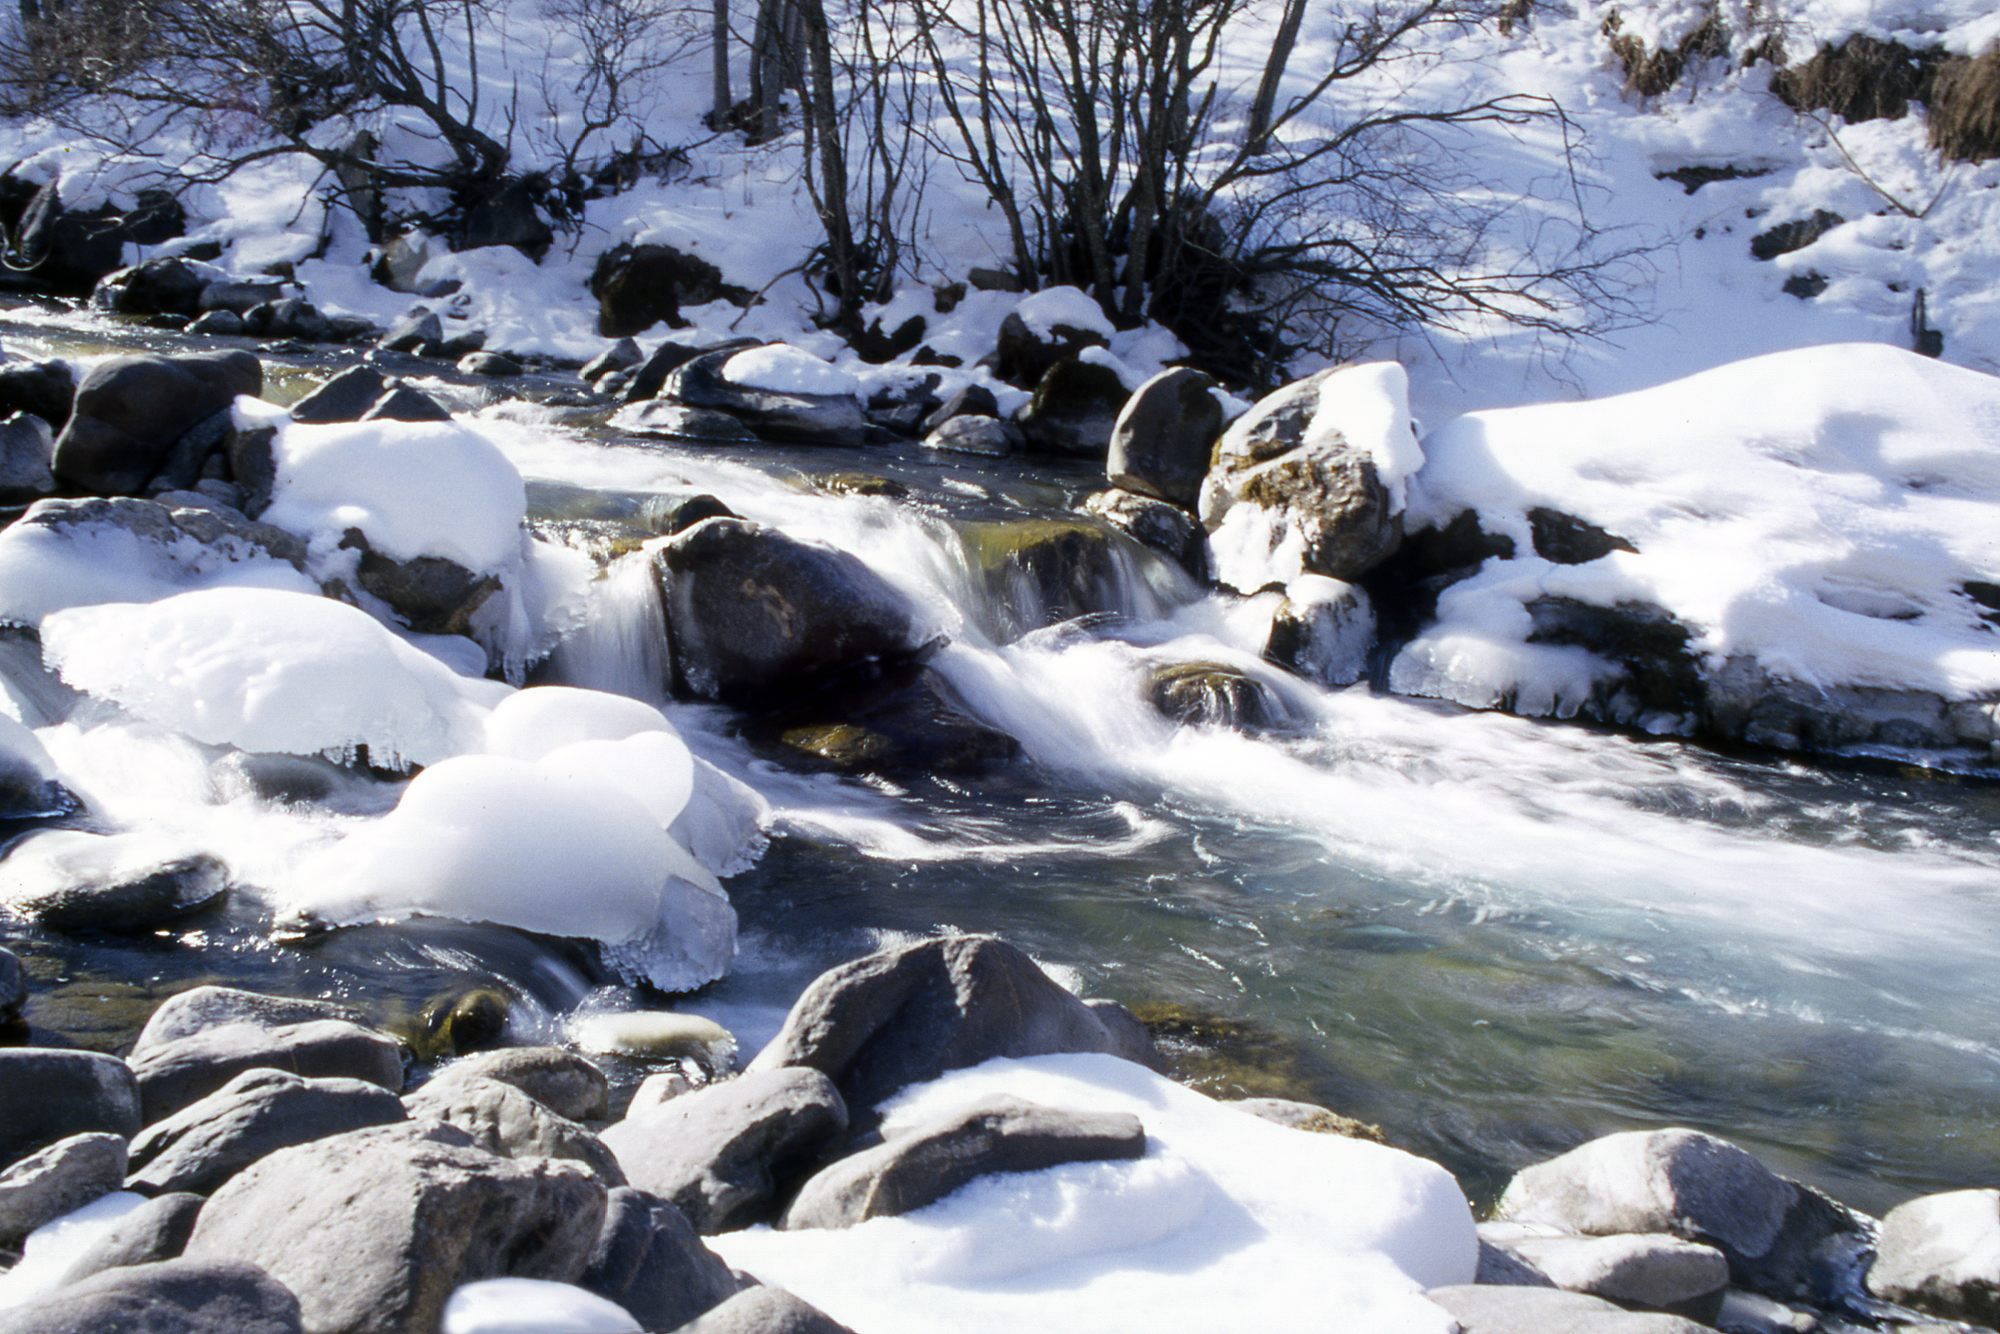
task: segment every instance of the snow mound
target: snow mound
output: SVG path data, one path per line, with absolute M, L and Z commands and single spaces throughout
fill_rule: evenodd
M 116 603 L 62 610 L 45 618 L 42 629 L 45 658 L 70 685 L 205 744 L 235 746 L 245 750 L 349 755 L 363 746 L 376 765 L 429 764 L 481 744 L 485 711 L 507 687 L 455 675 L 437 660 L 403 642 L 361 610 L 320 596 L 266 589 L 224 588 L 181 593 L 149 604 Z
M 1391 1148 L 1273 1125 L 1116 1058 L 1088 1055 L 996 1060 L 915 1088 L 891 1106 L 885 1133 L 948 1115 L 987 1095 L 1005 1094 L 1055 1107 L 1135 1113 L 1148 1131 L 1148 1154 L 1138 1161 L 1073 1165 L 1036 1173 L 988 1176 L 925 1209 L 836 1231 L 754 1229 L 708 1239 L 729 1263 L 782 1286 L 863 1334 L 950 1329 L 966 1334 L 1040 1328 L 1078 1334 L 1292 1327 L 1302 1311 L 1335 1311 L 1348 1334 L 1447 1334 L 1452 1320 L 1421 1296 L 1427 1287 L 1471 1281 L 1478 1247 L 1467 1202 L 1444 1169 Z
M 571 1284 L 527 1278 L 497 1278 L 466 1284 L 452 1291 L 442 1314 L 441 1334 L 542 1334 L 556 1329 L 568 1334 L 638 1334 L 643 1326 L 619 1305 Z
M 2000 644 L 1989 621 L 2000 578 L 2000 379 L 1875 344 L 1836 344 L 1749 359 L 1649 390 L 1588 402 L 1468 413 L 1425 439 L 1426 462 L 1413 489 L 1408 526 L 1442 528 L 1469 510 L 1486 532 L 1512 541 L 1512 559 L 1494 559 L 1440 596 L 1436 622 L 1398 655 L 1390 671 L 1391 689 L 1485 706 L 1519 696 L 1521 712 L 1572 712 L 1604 665 L 1578 645 L 1534 643 L 1530 604 L 1549 597 L 1600 608 L 1657 606 L 1689 631 L 1688 651 L 1711 672 L 1731 658 L 1752 658 L 1768 675 L 1812 688 L 1859 687 L 1928 691 L 1950 702 L 2000 693 Z M 1562 564 L 1536 552 L 1536 522 L 1550 511 L 1591 524 L 1628 547 Z
M 1029 295 L 1014 305 L 1013 311 L 1034 335 L 1047 338 L 1060 326 L 1099 334 L 1109 341 L 1118 332 L 1096 301 L 1078 288 L 1063 286 L 1047 288 Z
M 800 348 L 786 344 L 771 344 L 741 352 L 729 358 L 722 368 L 722 378 L 741 387 L 802 396 L 851 397 L 858 395 L 860 382 L 854 375 Z

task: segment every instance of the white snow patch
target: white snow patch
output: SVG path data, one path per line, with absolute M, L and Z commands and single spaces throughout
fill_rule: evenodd
M 644 1327 L 622 1307 L 572 1284 L 525 1278 L 497 1278 L 466 1284 L 454 1290 L 444 1306 L 440 1334 L 548 1334 L 551 1330 L 569 1334 L 622 1334 L 641 1331 Z
M 785 344 L 772 344 L 740 352 L 729 358 L 722 368 L 722 377 L 732 384 L 779 393 L 826 397 L 855 396 L 860 384 L 855 376 L 802 349 Z
M 1030 331 L 1040 337 L 1050 337 L 1059 326 L 1100 334 L 1108 341 L 1118 332 L 1096 301 L 1078 288 L 1063 286 L 1040 290 L 1016 302 L 1013 309 Z

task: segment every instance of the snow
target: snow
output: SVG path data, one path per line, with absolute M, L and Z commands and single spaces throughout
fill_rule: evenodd
M 1417 471 L 1424 459 L 1408 406 L 1408 378 L 1406 370 L 1396 362 L 1378 362 L 1352 366 L 1326 378 L 1320 385 L 1316 410 L 1303 442 L 1308 451 L 1326 446 L 1335 434 L 1350 448 L 1366 453 L 1391 497 L 1391 513 L 1404 509 L 1407 479 Z
M 622 1334 L 644 1328 L 620 1306 L 574 1285 L 528 1278 L 498 1278 L 466 1284 L 453 1291 L 442 1313 L 441 1334 L 540 1334 L 558 1330 L 566 1334 Z
M 725 380 L 743 387 L 803 396 L 854 397 L 860 388 L 855 376 L 806 351 L 781 344 L 774 344 L 737 353 L 723 365 L 722 374 Z
M 0 1275 L 0 1311 L 43 1297 L 59 1288 L 68 1269 L 130 1212 L 148 1203 L 147 1197 L 128 1191 L 115 1191 L 35 1229 L 23 1242 L 21 1258 L 13 1267 Z
M 984 1177 L 927 1209 L 834 1231 L 752 1229 L 707 1239 L 729 1263 L 794 1293 L 862 1334 L 950 1329 L 967 1334 L 1041 1328 L 1076 1334 L 1294 1327 L 1303 1311 L 1339 1311 L 1341 1329 L 1359 1334 L 1448 1334 L 1451 1319 L 1420 1295 L 1425 1288 L 1470 1281 L 1477 1255 L 1472 1217 L 1454 1181 L 1438 1166 L 1387 1147 L 1276 1126 L 1108 1055 L 1075 1055 L 992 1061 L 908 1091 L 890 1105 L 886 1132 L 949 1115 L 988 1095 L 1003 1094 L 1053 1107 L 1135 1113 L 1149 1135 L 1144 1159 Z
M 364 746 L 379 767 L 431 763 L 479 744 L 486 709 L 507 687 L 456 675 L 436 660 L 399 640 L 366 613 L 331 599 L 302 593 L 248 588 L 220 588 L 177 594 L 149 603 L 114 603 L 55 612 L 42 625 L 45 658 L 69 685 L 204 743 L 258 751 L 350 754 Z
M 1600 665 L 1580 648 L 1530 644 L 1527 602 L 1550 595 L 1606 607 L 1639 601 L 1664 607 L 1693 632 L 1690 647 L 1712 666 L 1733 655 L 1751 655 L 1775 675 L 1813 686 L 1858 685 L 1928 690 L 1955 701 L 2000 691 L 2000 653 L 1965 583 L 2000 579 L 2000 547 L 1990 519 L 2000 499 L 2000 380 L 1878 345 L 1848 343 L 1775 354 L 1723 367 L 1658 389 L 1594 401 L 1467 414 L 1428 436 L 1409 515 L 1410 526 L 1443 526 L 1464 509 L 1477 509 L 1487 529 L 1514 541 L 1514 558 L 1493 561 L 1440 596 L 1437 624 L 1400 653 L 1389 672 L 1392 689 L 1486 705 L 1517 691 L 1527 712 L 1562 713 L 1586 692 Z M 1638 548 L 1560 566 L 1534 554 L 1528 511 L 1543 506 L 1587 520 Z
M 1015 303 L 1013 311 L 1033 334 L 1046 338 L 1051 336 L 1058 327 L 1066 327 L 1099 334 L 1109 341 L 1117 331 L 1096 301 L 1075 287 L 1051 287 L 1033 293 Z

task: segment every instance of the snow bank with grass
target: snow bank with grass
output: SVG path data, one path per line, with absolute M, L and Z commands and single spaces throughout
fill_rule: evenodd
M 1530 603 L 1555 597 L 1599 608 L 1661 607 L 1690 632 L 1689 649 L 1708 670 L 1747 655 L 1773 677 L 1816 689 L 1853 686 L 1930 692 L 1950 702 L 2000 695 L 2000 640 L 1993 625 L 2000 598 L 2000 379 L 1878 345 L 1845 343 L 1749 359 L 1655 389 L 1593 401 L 1466 414 L 1428 436 L 1410 504 L 1410 527 L 1442 527 L 1471 510 L 1484 531 L 1513 542 L 1513 557 L 1488 559 L 1478 573 L 1441 593 L 1435 622 L 1397 655 L 1389 671 L 1392 689 L 1487 707 L 1511 698 L 1541 702 L 1527 712 L 1572 713 L 1606 665 L 1575 645 L 1535 642 Z M 1536 552 L 1534 510 L 1580 518 L 1635 550 L 1612 550 L 1580 563 L 1560 563 Z
M 1478 1247 L 1465 1198 L 1443 1168 L 1392 1148 L 1273 1125 L 1112 1056 L 1075 1055 L 993 1061 L 910 1090 L 890 1105 L 886 1132 L 947 1116 L 984 1097 L 1003 1094 L 1058 1108 L 1131 1112 L 1148 1132 L 1145 1158 L 983 1178 L 928 1208 L 839 1230 L 747 1230 L 707 1239 L 730 1264 L 791 1291 L 862 1334 L 912 1334 L 948 1328 L 960 1334 L 1014 1334 L 1027 1328 L 1096 1334 L 1293 1328 L 1303 1312 L 1334 1312 L 1346 1334 L 1449 1334 L 1452 1320 L 1420 1294 L 1429 1287 L 1471 1281 Z

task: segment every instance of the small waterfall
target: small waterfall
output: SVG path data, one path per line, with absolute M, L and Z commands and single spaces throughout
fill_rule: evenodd
M 589 587 L 587 608 L 581 626 L 559 643 L 549 659 L 547 674 L 551 681 L 623 695 L 660 707 L 669 699 L 670 665 L 665 618 L 648 553 L 639 550 L 616 558 Z

